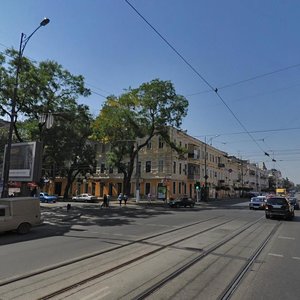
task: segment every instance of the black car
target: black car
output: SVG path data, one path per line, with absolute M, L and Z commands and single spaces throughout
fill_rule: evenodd
M 288 199 L 291 205 L 293 205 L 295 210 L 299 210 L 299 206 L 298 199 L 295 197 L 292 197 L 288 198 Z
M 190 208 L 194 207 L 195 203 L 195 201 L 190 198 L 186 197 L 180 197 L 180 198 L 173 200 L 170 201 L 169 204 L 170 207 L 176 207 L 174 208 L 181 207 L 192 207 Z
M 292 220 L 294 217 L 294 206 L 290 204 L 290 202 L 284 197 L 271 197 L 267 199 L 267 201 L 265 209 L 265 215 L 267 219 L 274 217 L 282 217 L 286 219 Z

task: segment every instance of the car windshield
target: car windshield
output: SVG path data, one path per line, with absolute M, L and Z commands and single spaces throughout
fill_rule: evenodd
M 251 201 L 254 202 L 262 202 L 265 200 L 262 198 L 252 198 Z
M 286 204 L 286 203 L 285 199 L 281 198 L 271 198 L 269 199 L 268 200 L 268 204 L 275 205 L 282 205 Z

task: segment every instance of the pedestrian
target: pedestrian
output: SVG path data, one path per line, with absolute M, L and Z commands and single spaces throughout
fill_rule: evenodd
M 121 207 L 123 196 L 123 195 L 121 192 L 118 197 L 119 204 Z
M 107 207 L 110 207 L 110 196 L 111 195 L 107 194 Z
M 36 197 L 37 195 L 37 189 L 38 188 L 34 187 L 31 192 L 31 197 Z
M 151 193 L 149 192 L 147 196 L 148 199 L 148 203 L 151 204 Z
M 107 196 L 108 195 L 104 194 L 103 199 L 103 203 L 101 204 L 101 208 L 104 207 L 108 207 L 107 200 Z
M 125 194 L 123 198 L 124 200 L 125 206 L 127 204 L 128 196 Z

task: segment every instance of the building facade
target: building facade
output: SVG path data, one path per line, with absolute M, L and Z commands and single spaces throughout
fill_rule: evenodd
M 138 182 L 140 194 L 141 198 L 146 198 L 149 194 L 154 198 L 161 197 L 160 191 L 163 187 L 165 191 L 165 199 L 171 199 L 183 195 L 187 195 L 192 198 L 200 200 L 201 195 L 199 190 L 195 189 L 196 183 L 200 184 L 201 189 L 207 186 L 210 198 L 220 197 L 219 198 L 239 196 L 242 190 L 250 190 L 259 192 L 268 187 L 268 178 L 267 171 L 261 168 L 256 164 L 231 156 L 224 152 L 200 140 L 190 136 L 186 132 L 173 128 L 169 128 L 170 140 L 178 147 L 182 149 L 182 154 L 180 154 L 169 146 L 160 136 L 153 137 L 149 143 L 139 152 L 138 159 L 138 165 L 135 161 L 135 171 L 131 179 L 131 196 L 135 196 Z M 86 178 L 81 178 L 75 183 L 76 187 L 73 187 L 73 193 L 86 192 L 90 192 L 102 198 L 104 194 L 116 196 L 123 191 L 123 174 L 119 172 L 116 168 L 110 168 L 107 164 L 107 154 L 110 149 L 110 145 L 99 143 L 97 149 L 97 168 L 96 173 L 91 175 Z M 144 140 L 137 140 L 137 144 L 141 144 Z

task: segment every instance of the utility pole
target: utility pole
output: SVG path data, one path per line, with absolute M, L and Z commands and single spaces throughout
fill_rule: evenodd
M 26 46 L 31 37 L 42 27 L 47 25 L 51 21 L 47 18 L 44 18 L 40 23 L 38 27 L 28 36 L 22 32 L 20 41 L 18 54 L 17 58 L 17 62 L 15 80 L 14 84 L 13 95 L 11 103 L 10 122 L 9 130 L 8 135 L 8 139 L 6 147 L 4 160 L 3 183 L 3 188 L 1 197 L 4 198 L 8 197 L 9 187 L 8 188 L 9 180 L 9 176 L 11 157 L 11 151 L 13 139 L 14 123 L 15 125 L 17 115 L 17 111 L 16 107 L 18 100 L 19 74 L 20 75 L 22 60 L 23 54 Z
M 204 190 L 204 194 L 203 192 L 204 197 L 204 201 L 207 201 L 208 196 L 207 189 L 208 184 L 207 181 L 208 177 L 207 172 L 207 150 L 206 135 L 205 138 L 205 158 L 204 162 L 205 168 L 205 173 L 204 180 L 205 178 Z
M 137 150 L 136 157 L 136 202 L 139 202 L 140 200 L 140 185 L 139 181 L 140 177 L 139 162 L 139 156 L 138 145 L 138 141 L 136 144 L 136 152 Z

